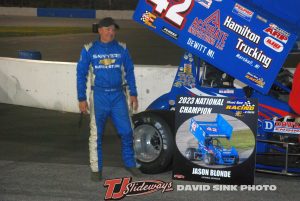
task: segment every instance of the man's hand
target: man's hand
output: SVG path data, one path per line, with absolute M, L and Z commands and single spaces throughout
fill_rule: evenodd
M 134 110 L 132 111 L 137 111 L 138 107 L 138 101 L 137 96 L 130 96 L 130 107 Z
M 88 105 L 87 101 L 79 101 L 79 108 L 80 112 L 84 113 L 85 115 L 87 113 L 89 108 L 88 109 Z

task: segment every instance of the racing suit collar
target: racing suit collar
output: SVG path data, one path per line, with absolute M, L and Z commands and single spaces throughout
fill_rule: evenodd
M 115 40 L 112 41 L 107 43 L 104 43 L 99 40 L 97 42 L 100 46 L 104 47 L 108 47 L 115 44 L 117 41 Z

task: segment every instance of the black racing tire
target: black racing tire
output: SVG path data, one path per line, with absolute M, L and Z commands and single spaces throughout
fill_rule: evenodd
M 185 152 L 185 156 L 188 160 L 192 161 L 196 160 L 195 155 L 197 153 L 197 149 L 195 148 L 187 148 Z
M 213 154 L 209 153 L 208 153 L 204 155 L 204 163 L 208 165 L 214 165 L 215 163 L 215 159 Z
M 160 173 L 166 171 L 171 164 L 175 147 L 175 138 L 173 133 L 174 127 L 174 112 L 170 111 L 147 111 L 140 113 L 133 116 L 134 132 L 134 146 L 138 163 L 141 165 L 140 168 L 141 171 L 146 174 L 155 174 Z M 154 152 L 153 157 L 145 157 L 152 154 L 146 154 L 148 149 Z M 143 143 L 143 141 L 147 141 L 148 143 Z M 146 146 L 151 148 L 149 149 L 144 147 Z M 150 142 L 151 146 L 148 146 Z
M 236 156 L 234 160 L 234 165 L 237 165 L 239 162 L 239 156 Z

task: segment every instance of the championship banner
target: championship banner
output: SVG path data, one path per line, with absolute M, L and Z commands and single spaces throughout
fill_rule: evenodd
M 257 129 L 258 107 L 257 99 L 248 99 L 221 97 L 195 96 L 191 97 L 187 96 L 179 96 L 176 102 L 175 125 L 176 137 L 175 135 L 176 148 L 174 152 L 173 165 L 173 179 L 182 180 L 198 181 L 212 183 L 236 185 L 250 185 L 254 184 L 255 159 L 256 153 L 256 137 Z
M 287 27 L 289 26 L 276 18 L 254 8 L 249 5 L 245 5 L 237 1 L 227 0 L 140 0 L 133 16 L 134 20 L 142 24 L 151 30 L 225 72 L 255 89 L 263 93 L 267 93 L 295 42 L 297 37 L 296 33 Z

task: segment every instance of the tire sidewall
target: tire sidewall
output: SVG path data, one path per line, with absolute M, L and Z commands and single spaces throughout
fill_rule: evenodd
M 134 116 L 133 120 L 134 128 L 135 128 L 141 125 L 146 124 L 154 127 L 158 132 L 162 140 L 162 147 L 161 151 L 159 155 L 154 161 L 150 162 L 144 162 L 137 160 L 141 165 L 140 169 L 142 172 L 151 174 L 163 172 L 170 164 L 173 156 L 173 153 L 175 145 L 174 137 L 169 126 L 164 119 L 157 115 L 149 112 L 144 112 Z

